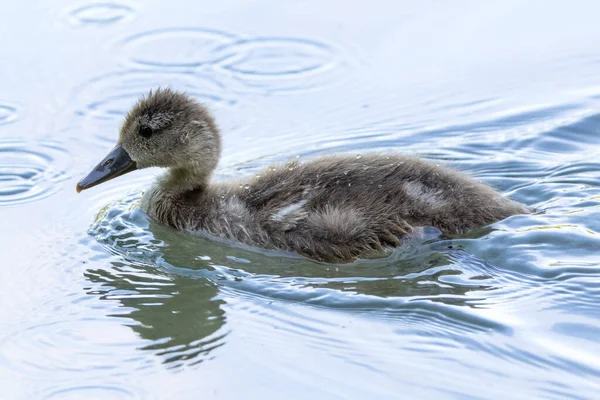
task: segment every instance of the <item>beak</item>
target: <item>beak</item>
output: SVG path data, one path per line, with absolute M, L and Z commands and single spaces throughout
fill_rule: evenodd
M 136 163 L 131 158 L 127 152 L 119 145 L 117 145 L 90 173 L 77 184 L 76 189 L 78 193 L 97 185 L 137 169 Z

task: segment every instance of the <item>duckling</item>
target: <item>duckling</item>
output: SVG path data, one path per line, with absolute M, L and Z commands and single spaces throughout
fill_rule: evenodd
M 374 154 L 359 156 L 334 155 L 322 157 L 306 163 L 293 162 L 271 166 L 249 180 L 223 183 L 211 182 L 211 176 L 219 161 L 221 150 L 220 132 L 212 116 L 204 106 L 188 95 L 167 88 L 151 91 L 134 105 L 125 118 L 116 147 L 76 186 L 79 192 L 137 169 L 161 166 L 168 169 L 141 198 L 140 206 L 152 219 L 180 230 L 205 232 L 213 236 L 235 240 L 252 246 L 293 251 L 312 259 L 332 263 L 348 262 L 399 246 L 417 227 L 433 226 L 445 234 L 460 234 L 514 215 L 532 213 L 532 208 L 503 197 L 491 188 L 462 173 L 415 158 L 394 154 Z

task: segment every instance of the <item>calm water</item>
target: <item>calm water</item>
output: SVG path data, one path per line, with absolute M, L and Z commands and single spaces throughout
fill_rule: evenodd
M 0 14 L 0 241 L 0 384 L 3 398 L 18 399 L 387 399 L 406 398 L 465 399 L 598 398 L 600 381 L 600 3 L 552 1 L 370 1 L 360 5 L 330 1 L 266 1 L 200 2 L 177 0 L 84 2 L 60 0 L 51 2 L 4 2 Z M 261 252 L 179 233 L 149 221 L 135 204 L 158 171 L 136 172 L 77 196 L 74 184 L 113 146 L 124 111 L 145 91 L 160 84 L 185 90 L 209 104 L 224 131 L 225 148 L 217 179 L 250 176 L 271 162 L 333 152 L 361 153 L 393 149 L 465 170 L 511 197 L 544 211 L 536 215 L 513 217 L 461 238 L 442 240 L 434 229 L 383 259 L 329 266 L 275 252 Z

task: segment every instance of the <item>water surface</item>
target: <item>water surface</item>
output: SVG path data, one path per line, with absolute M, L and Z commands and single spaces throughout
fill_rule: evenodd
M 590 0 L 571 4 L 559 1 L 445 2 L 374 1 L 360 6 L 331 1 L 201 3 L 181 0 L 144 2 L 112 1 L 86 3 L 62 0 L 33 6 L 9 1 L 0 13 L 3 85 L 0 94 L 0 245 L 3 263 L 0 273 L 0 380 L 6 399 L 166 399 L 177 398 L 396 399 L 595 398 L 600 391 L 600 151 L 599 4 Z M 141 193 L 159 171 L 138 171 L 77 196 L 74 184 L 113 146 L 124 113 L 141 94 L 161 84 L 184 90 L 210 105 L 224 133 L 224 154 L 215 179 L 251 176 L 272 162 L 338 152 L 353 154 L 394 150 L 464 170 L 510 197 L 541 210 L 536 215 L 516 216 L 460 237 L 443 239 L 434 228 L 385 257 L 343 265 L 324 265 L 287 253 L 260 250 L 174 231 L 150 221 L 137 206 Z

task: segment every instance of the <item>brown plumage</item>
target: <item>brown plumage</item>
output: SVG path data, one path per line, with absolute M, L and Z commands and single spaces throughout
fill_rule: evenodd
M 414 158 L 397 155 L 329 156 L 302 163 L 295 162 L 272 166 L 259 173 L 257 177 L 245 181 L 221 183 L 209 182 L 220 155 L 220 134 L 208 110 L 187 95 L 167 89 L 159 89 L 139 101 L 129 113 L 122 127 L 118 144 L 139 168 L 154 166 L 167 167 L 168 171 L 143 195 L 141 206 L 151 218 L 181 230 L 201 230 L 215 236 L 232 239 L 255 246 L 295 251 L 313 259 L 330 262 L 346 262 L 401 244 L 403 236 L 410 234 L 414 227 L 434 226 L 446 234 L 460 234 L 516 214 L 531 213 L 530 208 L 501 196 L 491 188 L 461 173 Z M 93 183 L 81 181 L 78 191 L 125 172 L 112 171 L 108 178 L 95 178 Z M 95 169 L 112 162 L 107 158 Z

